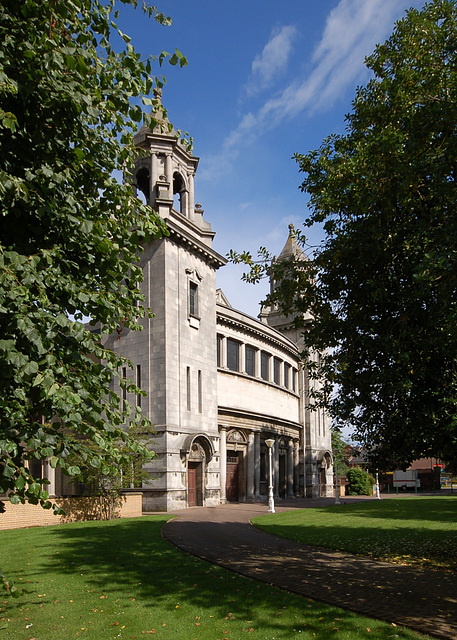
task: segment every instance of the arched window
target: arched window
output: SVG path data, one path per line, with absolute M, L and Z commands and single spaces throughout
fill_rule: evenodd
M 175 172 L 173 176 L 173 207 L 181 213 L 184 213 L 184 198 L 185 186 L 183 178 L 178 172 Z
M 146 204 L 150 204 L 150 174 L 147 168 L 143 167 L 137 172 L 136 176 L 135 185 L 137 188 L 137 196 Z

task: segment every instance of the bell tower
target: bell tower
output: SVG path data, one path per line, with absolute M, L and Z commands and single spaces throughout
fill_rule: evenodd
M 131 178 L 135 195 L 141 198 L 165 220 L 169 235 L 146 244 L 140 258 L 144 276 L 142 286 L 146 306 L 152 310 L 154 317 L 142 319 L 143 332 L 122 332 L 120 338 L 113 337 L 111 346 L 127 357 L 135 368 L 127 372 L 147 394 L 141 398 L 141 408 L 156 428 L 151 447 L 157 456 L 147 467 L 151 479 L 142 486 L 144 511 L 168 510 L 195 505 L 214 505 L 220 503 L 220 461 L 217 413 L 216 298 L 216 270 L 227 261 L 211 248 L 214 234 L 209 223 L 204 219 L 201 204 L 195 204 L 194 180 L 198 162 L 187 143 L 182 141 L 166 117 L 162 117 L 153 130 L 143 126 L 133 139 L 139 155 Z
M 333 482 L 333 470 L 331 456 L 332 447 L 331 442 L 330 420 L 326 411 L 321 408 L 311 409 L 311 398 L 314 392 L 320 389 L 321 385 L 320 381 L 310 378 L 306 365 L 302 367 L 299 377 L 299 390 L 301 401 L 301 419 L 304 425 L 303 440 L 300 444 L 305 454 L 304 464 L 305 492 L 306 497 L 319 497 L 320 493 L 326 495 L 327 487 L 331 487 Z M 306 331 L 306 326 L 313 322 L 312 315 L 308 312 L 301 315 L 299 327 L 295 326 L 296 312 L 286 316 L 276 303 L 270 307 L 264 306 L 259 315 L 260 320 L 279 331 L 295 343 L 301 352 L 305 349 L 304 335 Z M 302 250 L 297 240 L 294 226 L 290 223 L 288 238 L 280 254 L 275 260 L 280 263 L 290 261 L 297 264 L 308 259 Z M 270 277 L 270 287 L 272 292 L 281 284 Z M 312 360 L 317 361 L 320 355 L 312 349 L 309 356 Z
M 134 145 L 142 153 L 137 161 L 133 175 L 133 185 L 137 196 L 142 194 L 147 203 L 165 220 L 184 220 L 188 222 L 188 228 L 197 227 L 200 240 L 210 247 L 215 234 L 211 230 L 211 225 L 203 219 L 203 210 L 200 204 L 195 202 L 194 181 L 199 159 L 193 155 L 189 145 L 186 140 L 181 139 L 170 123 L 161 110 L 161 89 L 155 89 L 155 95 L 159 102 L 158 121 L 153 131 L 143 126 L 134 138 Z

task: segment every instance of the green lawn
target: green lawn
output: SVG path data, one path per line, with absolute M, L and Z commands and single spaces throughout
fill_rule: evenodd
M 393 498 L 330 506 L 321 508 L 296 510 L 262 516 L 254 519 L 254 524 L 269 533 L 304 543 L 364 555 L 397 563 L 415 564 L 442 570 L 456 571 L 457 567 L 457 496 L 424 497 Z
M 67 640 L 75 638 L 88 640 L 137 639 L 153 636 L 159 640 L 275 640 L 297 638 L 308 640 L 335 638 L 339 640 L 387 640 L 391 638 L 418 640 L 424 636 L 296 596 L 229 572 L 182 553 L 161 537 L 161 529 L 168 516 L 150 516 L 138 519 L 80 523 L 57 526 L 0 532 L 0 564 L 5 574 L 22 589 L 18 599 L 0 597 L 0 640 Z

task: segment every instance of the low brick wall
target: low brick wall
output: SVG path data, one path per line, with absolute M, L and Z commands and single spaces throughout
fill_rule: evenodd
M 59 516 L 54 515 L 53 510 L 45 510 L 38 505 L 26 504 L 13 505 L 5 499 L 5 513 L 0 514 L 0 530 L 40 526 L 47 526 L 76 521 L 97 520 L 100 514 L 99 500 L 95 497 L 50 498 L 51 500 L 64 509 L 67 515 Z M 129 492 L 121 496 L 115 517 L 126 518 L 142 516 L 142 492 Z

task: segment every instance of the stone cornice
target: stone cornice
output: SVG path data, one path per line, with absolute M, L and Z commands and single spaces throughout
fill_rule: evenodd
M 302 431 L 304 427 L 300 423 L 279 418 L 276 416 L 270 416 L 246 410 L 247 409 L 237 409 L 230 407 L 218 406 L 218 414 L 219 422 L 223 423 L 224 416 L 236 418 L 246 423 L 247 421 L 251 420 L 259 425 L 261 429 L 268 431 L 279 432 L 285 429 L 296 431 Z M 233 428 L 231 424 L 229 428 Z M 243 428 L 240 423 L 240 428 Z M 220 426 L 224 426 L 222 423 Z
M 299 360 L 299 352 L 297 346 L 285 336 L 275 329 L 256 320 L 250 316 L 236 310 L 227 308 L 221 305 L 217 305 L 217 325 L 231 326 L 240 329 L 243 333 L 247 333 L 267 341 L 273 344 L 277 347 L 288 352 L 294 359 Z
M 191 228 L 187 229 L 181 224 L 177 224 L 174 220 L 168 218 L 165 220 L 171 238 L 183 245 L 195 254 L 202 256 L 208 264 L 217 269 L 225 265 L 227 261 L 224 257 L 215 251 L 196 237 L 196 233 L 201 233 L 201 230 L 195 225 L 187 221 L 187 225 Z M 195 227 L 195 230 L 189 226 Z

